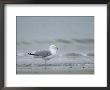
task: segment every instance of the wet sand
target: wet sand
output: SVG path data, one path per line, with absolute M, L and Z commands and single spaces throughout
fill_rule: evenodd
M 21 57 L 16 57 L 18 58 L 17 61 L 18 59 L 17 66 L 17 72 L 15 73 L 20 74 L 94 74 L 94 61 L 93 63 L 94 59 L 93 61 L 94 57 L 92 56 L 67 56 L 69 57 L 65 56 L 57 56 L 47 61 L 46 66 L 46 70 L 45 67 L 45 62 L 44 60 L 40 58 L 40 59 L 32 57 L 32 56 L 25 56 Z

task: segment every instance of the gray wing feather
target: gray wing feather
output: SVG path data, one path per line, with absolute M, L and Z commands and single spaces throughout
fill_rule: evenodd
M 50 51 L 44 50 L 45 51 L 41 51 L 35 52 L 35 56 L 47 57 L 48 56 L 52 55 Z

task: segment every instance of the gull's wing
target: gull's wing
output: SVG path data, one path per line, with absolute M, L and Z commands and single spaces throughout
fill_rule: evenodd
M 35 56 L 46 57 L 52 55 L 50 51 L 48 50 L 41 50 L 43 51 L 39 51 L 35 52 Z

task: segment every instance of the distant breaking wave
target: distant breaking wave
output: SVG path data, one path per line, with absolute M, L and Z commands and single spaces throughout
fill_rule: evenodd
M 88 53 L 87 56 L 94 56 L 94 53 Z
M 21 45 L 28 45 L 32 43 L 30 42 L 24 41 L 20 41 L 15 44 L 19 45 L 23 44 Z
M 87 54 L 83 53 L 78 53 L 72 52 L 74 53 L 66 53 L 65 56 L 87 56 Z
M 67 44 L 71 44 L 72 42 L 70 40 L 58 39 L 54 41 L 56 41 L 57 42 Z
M 94 39 L 71 39 L 74 41 L 78 43 L 94 43 Z
M 68 40 L 64 39 L 57 39 L 53 40 L 46 40 L 42 41 L 38 40 L 24 41 L 21 41 L 17 42 L 17 45 L 25 45 L 38 44 L 44 44 L 57 43 L 67 44 L 78 43 L 85 44 L 94 43 L 94 39 L 72 39 Z
M 65 56 L 94 56 L 94 53 L 79 53 L 75 52 L 77 53 L 74 52 L 72 53 L 66 53 Z

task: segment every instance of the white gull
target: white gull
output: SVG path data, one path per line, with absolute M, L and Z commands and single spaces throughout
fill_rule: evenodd
M 44 60 L 45 60 L 45 70 L 46 68 L 46 61 L 52 58 L 56 55 L 58 49 L 57 46 L 53 45 L 50 45 L 49 48 L 49 50 L 40 50 L 33 53 L 28 53 L 28 55 L 33 55 L 34 57 L 41 58 Z

